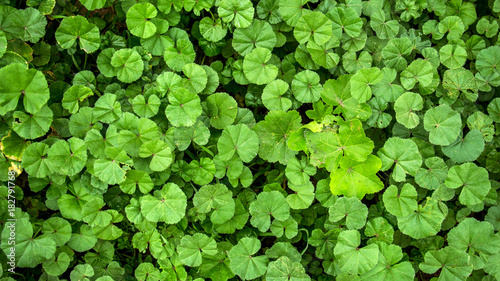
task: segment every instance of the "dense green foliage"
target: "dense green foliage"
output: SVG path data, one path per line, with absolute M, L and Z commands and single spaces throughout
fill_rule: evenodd
M 277 281 L 338 280 L 401 281 L 424 280 L 500 280 L 500 49 L 499 30 L 500 0 L 36 0 L 20 1 L 0 0 L 0 180 L 0 224 L 1 228 L 0 275 L 1 281 L 24 280 L 144 280 L 201 281 L 250 280 Z M 7 254 L 15 253 L 15 274 Z M 9 177 L 9 169 L 18 169 L 16 177 Z M 16 219 L 14 233 L 7 219 Z

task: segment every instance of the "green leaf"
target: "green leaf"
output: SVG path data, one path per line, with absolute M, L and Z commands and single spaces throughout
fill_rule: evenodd
M 230 260 L 230 266 L 231 270 L 241 278 L 245 280 L 249 280 L 254 279 L 265 274 L 268 266 L 269 261 L 266 255 L 262 255 L 258 256 L 254 256 L 259 250 L 261 248 L 261 244 L 259 240 L 255 238 L 245 237 L 239 240 L 237 245 L 236 245 L 229 251 L 228 256 Z
M 334 195 L 343 195 L 349 197 L 355 197 L 362 199 L 367 194 L 375 193 L 381 190 L 384 186 L 383 184 L 376 174 L 380 170 L 382 163 L 378 157 L 370 154 L 364 162 L 357 162 L 349 157 L 343 157 L 340 161 L 340 167 L 337 169 L 332 171 L 330 185 L 331 190 Z
M 416 211 L 418 207 L 417 196 L 417 192 L 415 188 L 410 183 L 405 183 L 400 190 L 394 185 L 389 186 L 386 190 L 383 195 L 383 201 L 384 205 L 388 212 L 397 217 L 404 217 L 409 215 Z
M 227 27 L 223 26 L 222 23 L 221 19 L 217 19 L 213 20 L 212 19 L 208 17 L 204 17 L 200 22 L 199 26 L 201 35 L 207 40 L 212 42 L 216 42 L 221 40 L 226 36 L 227 32 Z
M 470 275 L 473 269 L 469 260 L 470 258 L 466 253 L 449 246 L 439 250 L 431 250 L 426 253 L 424 257 L 424 262 L 419 265 L 420 269 L 425 273 L 432 274 L 441 269 L 439 279 L 442 280 L 464 280 Z
M 138 3 L 129 8 L 126 14 L 126 23 L 128 28 L 133 35 L 143 38 L 147 38 L 153 36 L 156 32 L 157 28 L 155 24 L 149 20 L 156 17 L 157 13 L 156 7 L 149 3 L 145 2 L 146 3 Z
M 94 95 L 91 89 L 85 86 L 81 85 L 73 85 L 65 91 L 63 96 L 62 103 L 63 108 L 67 109 L 72 115 L 78 112 L 80 104 L 87 98 Z
M 308 181 L 307 183 L 301 185 L 289 184 L 288 186 L 295 194 L 290 194 L 286 197 L 289 206 L 293 209 L 305 209 L 309 207 L 312 203 L 314 199 L 315 194 L 314 193 L 314 187 L 311 182 Z
M 493 225 L 486 221 L 479 221 L 474 218 L 466 218 L 459 223 L 459 224 L 449 231 L 448 238 L 449 245 L 455 249 L 466 252 L 470 249 L 478 253 L 494 254 L 499 249 L 493 245 L 495 240 L 494 234 L 495 232 Z
M 223 130 L 222 134 L 218 141 L 217 145 L 219 153 L 221 160 L 225 161 L 230 160 L 236 153 L 242 161 L 246 163 L 250 162 L 257 154 L 259 150 L 259 139 L 256 132 L 251 130 L 249 127 L 243 124 L 239 124 L 237 125 L 231 125 L 227 127 Z
M 214 128 L 219 129 L 223 129 L 232 124 L 236 119 L 238 112 L 238 105 L 235 99 L 226 93 L 216 93 L 209 96 L 206 100 L 206 105 L 208 109 L 207 115 L 210 119 L 210 123 Z
M 362 274 L 369 271 L 375 267 L 379 260 L 379 247 L 375 244 L 371 244 L 364 247 L 360 247 L 361 241 L 360 233 L 356 230 L 347 230 L 340 233 L 338 237 L 338 241 L 334 249 L 335 257 L 338 261 L 339 268 L 345 273 L 352 274 Z
M 232 45 L 235 50 L 243 56 L 245 56 L 249 53 L 256 48 L 265 48 L 271 50 L 275 47 L 277 42 L 277 38 L 270 24 L 264 21 L 254 20 L 248 27 L 244 28 L 238 28 L 234 30 Z
M 297 185 L 303 185 L 309 182 L 311 176 L 315 175 L 317 168 L 309 164 L 306 158 L 302 157 L 300 160 L 294 157 L 290 159 L 290 160 L 286 166 L 285 172 L 286 176 L 292 184 Z
M 83 16 L 78 15 L 64 18 L 57 29 L 55 34 L 57 42 L 65 49 L 70 49 L 75 43 L 78 40 L 81 49 L 87 53 L 91 53 L 99 49 L 101 41 L 98 27 L 90 22 Z
M 435 69 L 430 62 L 422 59 L 417 59 L 412 62 L 401 74 L 401 84 L 405 89 L 410 90 L 418 83 L 422 86 L 425 87 L 430 85 L 432 81 Z
M 196 267 L 202 265 L 202 254 L 213 256 L 213 255 L 217 254 L 217 244 L 215 240 L 201 233 L 197 233 L 193 235 L 187 235 L 183 236 L 177 248 L 179 255 L 180 261 L 184 264 L 191 267 Z
M 303 103 L 313 103 L 318 101 L 321 97 L 322 87 L 320 83 L 320 77 L 315 71 L 305 70 L 295 75 L 292 84 L 292 92 L 295 98 L 299 101 Z
M 269 263 L 266 275 L 266 280 L 271 281 L 279 281 L 283 280 L 298 281 L 307 281 L 312 279 L 306 274 L 305 270 L 302 265 L 298 262 L 291 261 L 287 256 L 283 256 L 275 261 Z
M 419 111 L 423 109 L 423 100 L 420 94 L 415 93 L 411 92 L 406 92 L 399 97 L 396 101 L 394 105 L 394 109 L 396 113 L 396 120 L 407 128 L 412 129 L 416 127 L 419 124 L 420 120 L 419 116 L 414 111 Z
M 445 180 L 447 176 L 448 171 L 448 167 L 441 157 L 431 157 L 426 159 L 425 160 L 425 166 L 428 168 L 419 168 L 416 174 L 415 179 L 418 185 L 422 187 L 430 190 L 434 190 L 438 188 Z
M 312 13 L 303 14 L 299 19 L 294 29 L 294 36 L 301 45 L 311 40 L 320 45 L 327 43 L 330 39 L 332 35 L 331 31 L 332 29 L 332 21 L 321 12 L 310 12 Z
M 258 85 L 268 84 L 276 78 L 278 73 L 278 69 L 275 65 L 271 64 L 266 64 L 271 58 L 271 51 L 265 48 L 257 47 L 245 56 L 243 63 L 243 71 L 245 75 L 249 81 Z
M 52 238 L 45 236 L 39 236 L 35 238 L 33 236 L 33 228 L 28 218 L 20 218 L 14 223 L 16 234 L 14 239 L 15 245 L 7 243 L 13 240 L 8 238 L 10 237 L 12 228 L 5 227 L 2 232 L 2 250 L 6 253 L 11 253 L 11 248 L 15 248 L 16 266 L 21 267 L 28 267 L 33 268 L 47 259 L 51 258 L 54 254 L 56 250 L 56 243 Z M 12 223 L 7 224 L 11 225 Z
M 39 178 L 43 178 L 51 174 L 50 163 L 47 157 L 47 154 L 49 150 L 48 144 L 36 142 L 29 145 L 26 149 L 23 154 L 22 161 L 22 166 L 27 173 L 31 176 Z
M 184 217 L 187 204 L 187 198 L 184 192 L 180 188 L 179 186 L 174 183 L 168 183 L 163 186 L 161 190 L 154 190 L 154 196 L 149 194 L 145 195 L 140 198 L 140 207 L 142 215 L 148 220 L 154 222 L 164 222 L 168 224 L 174 224 L 180 221 Z
M 252 216 L 250 221 L 253 226 L 257 228 L 262 232 L 266 232 L 269 228 L 271 224 L 271 216 L 276 219 L 282 221 L 286 220 L 290 216 L 289 207 L 284 196 L 280 192 L 276 191 L 272 191 L 268 192 L 262 192 L 258 195 L 256 200 L 249 204 L 249 212 Z
M 141 76 L 144 68 L 142 59 L 140 55 L 135 50 L 131 49 L 122 49 L 115 52 L 112 57 L 110 63 L 115 69 L 118 80 L 125 83 L 131 83 L 139 79 Z
M 466 50 L 462 47 L 458 45 L 450 44 L 448 44 L 440 48 L 439 53 L 441 63 L 445 66 L 450 69 L 455 69 L 463 66 L 465 63 L 467 59 L 467 54 Z
M 17 134 L 25 139 L 35 139 L 44 136 L 49 130 L 53 120 L 53 112 L 49 107 L 45 105 L 37 112 L 33 114 L 28 115 L 22 111 L 14 111 L 13 116 L 17 120 L 12 124 L 12 128 Z
M 117 97 L 115 94 L 107 93 L 98 99 L 96 103 L 93 111 L 94 117 L 104 123 L 111 123 L 121 117 L 122 113 L 120 102 L 116 101 Z
M 382 171 L 386 171 L 394 166 L 392 174 L 392 177 L 395 181 L 400 182 L 405 180 L 407 174 L 415 176 L 422 163 L 422 156 L 421 156 L 417 146 L 413 140 L 407 139 L 402 139 L 398 137 L 394 137 L 387 140 L 382 148 L 376 153 L 382 161 Z
M 106 2 L 106 0 L 82 0 L 81 3 L 90 11 L 103 8 L 105 6 Z
M 170 103 L 165 109 L 165 113 L 169 121 L 175 126 L 192 126 L 195 122 L 197 118 L 201 115 L 202 111 L 200 100 L 199 96 L 184 88 L 179 89 L 168 94 L 168 98 Z
M 476 65 L 477 70 L 481 73 L 482 76 L 487 77 L 493 74 L 498 74 L 497 65 L 500 65 L 500 60 L 499 56 L 500 52 L 500 46 L 491 46 L 481 50 L 477 56 Z
M 301 127 L 301 117 L 297 111 L 291 111 L 287 112 L 281 111 L 271 111 L 265 116 L 265 120 L 258 122 L 253 129 L 258 134 L 260 142 L 259 147 L 259 156 L 266 161 L 273 163 L 278 161 L 283 164 L 287 164 L 290 158 L 298 153 L 288 148 L 289 135 Z
M 336 201 L 334 205 L 329 208 L 329 215 L 328 219 L 333 222 L 338 222 L 345 218 L 345 222 L 348 229 L 361 229 L 365 224 L 368 213 L 368 209 L 358 198 L 352 197 L 341 197 Z
M 252 3 L 248 0 L 221 0 L 217 12 L 224 22 L 232 22 L 235 27 L 239 28 L 243 28 L 247 27 L 252 23 L 253 17 L 255 10 Z
M 303 6 L 309 1 L 307 0 L 279 0 L 279 12 L 285 22 L 289 25 L 293 27 L 297 25 L 298 22 L 302 15 L 306 13 L 303 8 Z
M 203 157 L 199 160 L 194 160 L 189 163 L 189 167 L 186 173 L 192 180 L 195 183 L 199 185 L 205 185 L 210 183 L 213 179 L 216 171 L 212 158 Z
M 68 246 L 72 249 L 78 252 L 84 252 L 89 250 L 94 247 L 94 246 L 98 240 L 94 233 L 89 225 L 85 224 L 84 224 L 79 227 L 80 232 L 78 233 L 73 233 L 69 241 L 68 242 Z
M 372 96 L 372 91 L 371 86 L 377 84 L 381 82 L 384 74 L 378 68 L 372 67 L 374 68 L 361 69 L 354 74 L 350 79 L 351 89 L 352 96 L 357 99 L 359 103 L 363 103 L 369 100 Z
M 147 98 L 147 101 L 145 96 L 141 95 L 136 96 L 131 102 L 132 107 L 133 105 L 133 110 L 139 117 L 146 118 L 150 118 L 154 116 L 158 113 L 161 103 L 161 102 L 157 95 L 153 94 Z
M 335 7 L 331 9 L 326 15 L 332 20 L 333 24 L 333 35 L 338 38 L 342 38 L 342 33 L 345 33 L 347 36 L 356 38 L 361 34 L 361 30 L 363 25 L 363 22 L 359 16 L 353 8 L 349 7 L 342 8 L 340 7 Z
M 182 70 L 184 74 L 187 78 L 186 85 L 185 87 L 192 92 L 197 94 L 202 92 L 205 88 L 208 80 L 206 70 L 201 66 L 193 63 L 189 63 L 183 66 Z
M 451 144 L 458 136 L 461 130 L 461 126 L 462 124 L 460 114 L 445 104 L 432 108 L 427 111 L 424 116 L 424 126 L 425 130 L 429 132 L 429 140 L 432 144 L 446 146 Z
M 173 159 L 173 155 L 170 147 L 164 142 L 160 140 L 156 139 L 155 140 L 149 141 L 142 144 L 138 155 L 142 158 L 146 158 L 151 157 L 150 165 L 149 166 L 152 171 L 159 172 L 166 170 L 172 163 Z
M 87 148 L 84 140 L 73 137 L 67 140 L 69 141 L 60 140 L 53 144 L 47 152 L 50 170 L 56 173 L 63 175 L 69 175 L 67 176 L 75 175 L 81 171 L 84 167 L 87 161 Z
M 94 170 L 98 178 L 102 181 L 112 185 L 121 183 L 125 181 L 125 176 L 126 172 L 125 167 L 122 167 L 121 164 L 130 165 L 128 166 L 134 165 L 132 161 L 128 156 L 123 149 L 112 147 L 108 147 L 110 148 L 106 148 L 105 153 L 107 157 L 104 159 L 97 159 L 94 163 Z
M 357 118 L 349 122 L 340 122 L 340 128 L 338 133 L 330 131 L 316 133 L 307 135 L 307 146 L 311 154 L 311 163 L 316 166 L 321 167 L 325 167 L 328 171 L 332 171 L 339 166 L 341 159 L 348 157 L 361 162 L 366 160 L 368 156 L 372 151 L 374 147 L 373 141 L 366 137 L 361 123 Z
M 32 43 L 37 43 L 45 34 L 45 30 L 47 23 L 45 16 L 38 10 L 32 7 L 28 7 L 24 9 L 15 10 L 9 13 L 7 17 L 3 19 L 3 31 L 7 32 L 11 34 L 16 38 L 18 38 L 24 41 L 29 41 Z
M 373 280 L 406 281 L 410 281 L 414 280 L 415 275 L 415 271 L 410 262 L 406 261 L 400 262 L 403 257 L 402 249 L 397 245 L 392 244 L 388 245 L 384 243 L 378 244 L 380 252 L 378 264 L 371 270 L 362 275 L 362 278 L 368 280 Z
M 174 46 L 166 48 L 164 54 L 164 59 L 168 67 L 175 71 L 181 71 L 184 65 L 188 63 L 193 63 L 196 56 L 193 45 L 188 39 L 181 38 L 176 41 Z
M 280 79 L 277 79 L 267 84 L 263 90 L 262 97 L 262 102 L 267 109 L 272 110 L 279 110 L 286 111 L 292 107 L 292 102 L 289 98 L 285 97 L 287 92 L 289 88 L 289 84 L 284 81 Z
M 50 94 L 46 80 L 42 72 L 34 69 L 27 69 L 26 65 L 14 63 L 0 69 L 0 75 L 3 81 L 0 85 L 0 113 L 3 115 L 9 111 L 13 111 L 17 108 L 19 99 L 23 96 L 23 106 L 26 111 L 33 114 L 37 112 L 46 104 L 49 99 Z
M 485 144 L 482 134 L 479 130 L 475 129 L 469 131 L 465 137 L 460 136 L 452 143 L 448 146 L 442 148 L 443 153 L 457 163 L 471 162 L 476 160 L 480 155 L 483 151 Z
M 470 206 L 483 202 L 491 187 L 490 181 L 488 179 L 488 173 L 486 169 L 482 167 L 478 167 L 475 163 L 465 163 L 461 165 L 456 165 L 450 168 L 445 182 L 447 187 L 453 189 L 461 188 L 462 189 L 459 196 L 460 203 Z
M 438 201 L 432 198 L 427 198 L 425 206 L 419 205 L 416 211 L 406 216 L 398 218 L 398 226 L 402 233 L 406 234 L 415 239 L 419 239 L 435 235 L 441 230 L 441 225 L 446 216 L 446 215 L 441 208 Z

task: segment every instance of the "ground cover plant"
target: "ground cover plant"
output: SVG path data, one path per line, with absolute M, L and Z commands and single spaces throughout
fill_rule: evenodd
M 38 0 L 18 1 L 0 0 L 0 170 L 1 280 L 183 280 L 264 280 L 268 281 L 345 280 L 500 280 L 500 181 L 500 43 L 498 39 L 500 1 L 428 0 L 178 0 Z

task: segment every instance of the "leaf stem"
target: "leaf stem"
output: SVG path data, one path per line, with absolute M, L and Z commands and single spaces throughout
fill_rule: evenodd
M 213 152 L 204 146 L 203 145 L 199 145 L 199 147 L 207 153 L 213 158 L 215 156 Z
M 74 58 L 73 54 L 70 55 L 74 64 L 78 71 L 82 71 L 81 70 L 77 62 L 76 61 L 75 56 Z
M 309 238 L 309 231 L 307 229 L 303 228 L 302 228 L 298 230 L 301 231 L 302 231 L 306 233 L 306 241 L 307 243 L 305 248 L 301 253 L 301 255 L 305 255 L 303 254 L 307 251 L 309 244 L 308 242 Z
M 85 52 L 84 64 L 83 68 L 85 71 L 86 67 L 88 54 Z
M 215 17 L 211 10 L 209 8 L 208 10 L 211 15 L 213 21 L 215 21 Z

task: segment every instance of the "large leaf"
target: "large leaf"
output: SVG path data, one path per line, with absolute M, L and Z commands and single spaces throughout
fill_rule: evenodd
M 246 163 L 251 161 L 257 154 L 259 150 L 259 139 L 256 132 L 251 130 L 249 127 L 243 124 L 229 126 L 224 129 L 221 136 L 218 141 L 217 145 L 221 159 L 222 160 L 230 160 L 236 153 L 242 161 Z
M 335 256 L 338 260 L 339 268 L 344 272 L 350 274 L 362 274 L 374 268 L 378 264 L 380 250 L 376 244 L 371 244 L 364 247 L 360 247 L 361 241 L 361 234 L 356 230 L 347 230 L 340 233 L 337 244 L 334 249 Z
M 141 212 L 147 220 L 154 222 L 164 222 L 168 224 L 174 224 L 180 221 L 185 215 L 185 211 L 187 204 L 187 198 L 184 192 L 174 183 L 166 183 L 161 190 L 155 190 L 154 195 L 148 194 L 140 198 L 140 204 Z
M 90 22 L 83 16 L 78 15 L 64 18 L 57 29 L 55 35 L 58 42 L 64 49 L 68 49 L 72 47 L 78 39 L 78 41 L 81 49 L 87 53 L 91 53 L 95 51 L 99 48 L 101 41 L 98 27 Z

